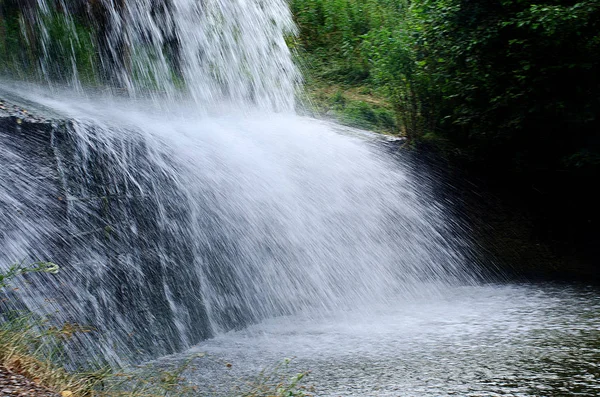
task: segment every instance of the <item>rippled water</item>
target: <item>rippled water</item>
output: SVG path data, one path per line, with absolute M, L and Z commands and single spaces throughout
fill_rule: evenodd
M 217 385 L 224 392 L 233 378 L 252 378 L 263 369 L 286 358 L 294 357 L 289 373 L 310 370 L 309 382 L 316 396 L 562 396 L 570 395 L 600 396 L 600 290 L 590 287 L 534 284 L 529 285 L 488 285 L 476 287 L 450 288 L 437 296 L 408 301 L 399 299 L 377 307 L 365 307 L 350 311 L 328 315 L 303 314 L 295 316 L 275 318 L 241 331 L 226 334 L 201 344 L 188 353 L 206 352 L 214 359 L 200 359 L 198 371 L 189 374 L 196 383 L 205 387 Z M 234 364 L 229 370 L 223 362 Z

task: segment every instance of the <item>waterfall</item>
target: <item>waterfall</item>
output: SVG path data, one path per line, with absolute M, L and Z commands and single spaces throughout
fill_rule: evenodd
M 462 251 L 461 233 L 421 179 L 417 180 L 409 162 L 402 163 L 361 138 L 337 133 L 330 124 L 294 115 L 294 93 L 299 77 L 284 39 L 294 28 L 285 0 L 186 0 L 121 2 L 101 0 L 104 22 L 91 24 L 104 36 L 94 39 L 103 63 L 92 66 L 112 84 L 113 95 L 83 92 L 75 57 L 65 79 L 78 93 L 54 85 L 53 90 L 3 83 L 5 94 L 22 96 L 35 109 L 52 110 L 54 122 L 17 124 L 6 118 L 0 125 L 0 195 L 0 267 L 21 260 L 48 259 L 62 266 L 58 276 L 36 275 L 11 293 L 26 307 L 39 313 L 52 313 L 57 322 L 71 321 L 96 327 L 98 334 L 81 336 L 81 349 L 114 363 L 160 356 L 187 348 L 205 338 L 267 318 L 302 311 L 344 310 L 353 306 L 436 293 L 444 285 L 473 281 Z M 53 39 L 47 16 L 58 8 L 40 0 L 34 16 L 42 23 L 40 72 L 51 81 Z M 71 28 L 77 25 L 66 4 L 59 2 Z M 115 87 L 125 89 L 133 99 L 114 94 Z
M 19 70 L 34 66 L 39 77 L 49 83 L 61 81 L 81 90 L 89 79 L 95 84 L 111 85 L 114 92 L 126 93 L 130 96 L 152 95 L 163 100 L 179 100 L 190 98 L 204 107 L 217 102 L 230 101 L 238 105 L 247 104 L 264 109 L 291 111 L 294 106 L 294 94 L 300 79 L 285 40 L 296 32 L 286 0 L 100 0 L 94 1 L 28 0 L 21 5 L 12 7 L 22 9 L 17 16 L 22 47 L 10 49 L 22 53 L 29 65 L 16 64 Z M 6 61 L 13 61 L 12 55 Z

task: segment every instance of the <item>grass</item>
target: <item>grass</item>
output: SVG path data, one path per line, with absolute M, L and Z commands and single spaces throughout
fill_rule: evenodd
M 197 354 L 180 363 L 168 365 L 147 365 L 118 371 L 91 363 L 90 367 L 98 369 L 83 371 L 68 371 L 63 364 L 66 357 L 64 350 L 65 345 L 77 332 L 94 332 L 76 324 L 66 324 L 60 328 L 49 326 L 46 321 L 36 320 L 30 314 L 9 319 L 0 324 L 0 366 L 22 375 L 44 388 L 66 397 L 114 397 L 203 396 L 212 395 L 201 392 L 185 375 L 191 378 L 198 369 L 195 365 L 201 359 L 218 361 L 206 355 Z M 245 397 L 304 397 L 310 395 L 308 389 L 302 383 L 308 373 L 300 373 L 289 377 L 284 370 L 289 362 L 289 360 L 264 371 L 251 381 L 239 379 L 234 380 L 235 386 L 228 396 Z M 222 362 L 218 364 L 228 368 L 231 364 Z
M 389 100 L 363 76 L 348 74 L 344 66 L 335 61 L 326 61 L 324 57 L 308 53 L 297 46 L 292 45 L 295 53 L 295 60 L 302 72 L 305 79 L 303 88 L 300 94 L 300 101 L 305 109 L 317 117 L 326 118 L 331 118 L 344 125 L 395 135 L 399 134 L 399 126 L 396 114 Z
M 85 366 L 91 370 L 68 370 L 69 361 L 66 348 L 75 335 L 82 333 L 96 332 L 93 329 L 76 324 L 67 323 L 59 327 L 53 326 L 47 319 L 38 317 L 33 314 L 8 311 L 0 311 L 0 366 L 22 375 L 42 387 L 55 392 L 64 397 L 123 397 L 194 396 L 205 395 L 183 375 L 194 375 L 196 361 L 200 359 L 215 359 L 203 354 L 196 354 L 181 362 L 169 365 L 150 365 L 129 368 L 120 372 L 92 361 Z M 233 381 L 236 386 L 229 396 L 244 397 L 304 397 L 309 396 L 307 389 L 301 384 L 307 373 L 302 373 L 289 377 L 282 371 L 289 361 L 281 364 L 260 373 L 256 379 L 250 381 L 239 379 Z M 59 269 L 57 265 L 49 262 L 38 262 L 30 265 L 18 264 L 9 267 L 7 271 L 0 273 L 0 298 L 4 289 L 8 287 L 13 279 L 27 273 L 56 273 Z M 231 363 L 220 362 L 225 367 L 230 369 Z M 0 304 L 8 302 L 8 297 L 0 300 Z
M 373 89 L 364 85 L 348 85 L 328 83 L 327 84 L 316 81 L 308 81 L 304 88 L 304 101 L 309 110 L 315 113 L 316 117 L 332 118 L 344 125 L 390 134 L 398 134 L 398 125 L 394 111 L 384 97 L 380 95 Z
M 66 324 L 61 328 L 48 326 L 45 321 L 35 319 L 30 315 L 11 316 L 3 313 L 5 319 L 0 326 L 0 365 L 24 376 L 41 386 L 59 393 L 67 391 L 75 396 L 89 396 L 91 391 L 102 381 L 104 375 L 103 371 L 84 373 L 71 373 L 59 364 L 64 355 L 63 343 L 77 332 L 87 332 L 77 325 Z

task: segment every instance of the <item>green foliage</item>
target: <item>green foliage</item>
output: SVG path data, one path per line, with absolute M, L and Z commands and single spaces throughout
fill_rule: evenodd
M 421 106 L 433 103 L 435 112 L 421 113 L 436 120 L 435 134 L 451 144 L 451 153 L 477 173 L 492 180 L 518 195 L 528 205 L 555 246 L 563 241 L 594 257 L 593 236 L 598 236 L 594 225 L 600 220 L 597 203 L 600 198 L 592 185 L 600 170 L 600 123 L 598 119 L 600 112 L 600 2 L 593 0 L 505 0 L 483 1 L 448 0 L 412 0 L 409 15 L 411 37 L 408 42 L 416 60 L 417 74 L 412 78 Z M 423 133 L 435 130 L 424 128 Z
M 370 129 L 376 129 L 391 130 L 396 126 L 392 115 L 386 109 L 374 107 L 366 102 L 361 101 L 351 102 L 351 103 L 344 107 L 341 116 L 342 121 L 361 128 Z
M 593 130 L 597 130 L 598 93 L 588 87 L 597 85 L 597 66 L 600 61 L 599 45 L 600 3 L 593 1 L 542 1 L 536 2 L 522 1 L 467 2 L 455 0 L 437 1 L 421 0 L 413 1 L 412 16 L 418 25 L 419 54 L 423 59 L 416 63 L 420 69 L 428 74 L 431 89 L 437 90 L 442 95 L 434 101 L 439 103 L 444 133 L 458 145 L 468 148 L 475 161 L 488 161 L 490 154 L 509 168 L 531 165 L 549 167 L 556 167 L 568 153 L 589 145 Z M 562 131 L 578 131 L 568 137 Z
M 60 12 L 55 8 L 50 8 L 45 12 L 35 14 L 22 5 L 0 2 L 0 72 L 19 78 L 49 78 L 54 81 L 67 81 L 77 74 L 80 81 L 86 84 L 97 84 L 99 79 L 94 66 L 98 64 L 98 56 L 95 41 L 97 37 L 96 28 L 87 21 L 70 16 Z M 43 64 L 44 76 L 40 75 L 40 68 Z
M 600 172 L 600 69 L 600 2 L 596 0 L 314 0 L 292 0 L 292 7 L 300 28 L 299 42 L 309 84 L 316 80 L 320 86 L 356 85 L 369 87 L 384 97 L 394 109 L 400 131 L 415 142 L 437 147 L 479 174 L 498 181 L 505 180 L 512 190 L 521 189 L 525 201 L 532 201 L 535 212 L 544 212 L 539 217 L 557 217 L 556 208 L 569 208 L 561 222 L 566 231 L 561 238 L 586 242 L 600 218 L 597 203 L 600 199 L 592 182 Z M 347 111 L 350 117 L 340 117 L 344 122 L 359 114 L 359 120 L 373 119 L 363 104 L 354 104 Z M 346 111 L 347 104 L 336 104 Z
M 307 84 L 308 104 L 313 112 L 322 117 L 332 117 L 342 124 L 384 133 L 396 134 L 398 130 L 395 112 L 381 93 L 366 85 L 350 86 L 327 85 L 316 83 Z
M 467 2 L 463 0 L 389 0 L 385 1 L 333 0 L 293 0 L 292 8 L 300 29 L 300 45 L 307 54 L 310 78 L 332 83 L 361 84 L 376 87 L 393 104 L 405 135 L 415 139 L 435 130 L 466 150 L 472 160 L 484 160 L 492 151 L 509 150 L 503 155 L 505 166 L 522 166 L 523 161 L 543 162 L 547 166 L 566 163 L 562 159 L 590 146 L 591 131 L 596 129 L 596 115 L 598 111 L 597 79 L 600 54 L 600 3 L 596 1 L 541 0 L 537 1 L 500 0 Z M 578 131 L 568 143 L 560 133 L 547 134 L 548 129 Z M 532 146 L 541 142 L 549 152 L 534 153 Z
M 87 370 L 69 371 L 65 369 L 70 363 L 66 348 L 77 334 L 94 332 L 94 329 L 71 323 L 66 323 L 59 327 L 52 325 L 48 318 L 40 317 L 30 313 L 22 313 L 14 311 L 0 311 L 0 365 L 33 380 L 38 384 L 62 395 L 77 397 L 126 397 L 191 396 L 204 395 L 188 378 L 193 377 L 200 359 L 210 359 L 229 369 L 233 364 L 222 362 L 204 354 L 195 354 L 180 362 L 162 364 L 156 363 L 115 371 L 95 362 L 86 363 Z M 306 397 L 310 395 L 302 382 L 308 373 L 298 373 L 291 376 L 285 370 L 290 361 L 287 360 L 279 365 L 264 370 L 253 380 L 234 379 L 237 386 L 232 392 L 232 396 L 249 397 Z M 50 262 L 38 262 L 29 265 L 17 264 L 0 274 L 0 290 L 8 286 L 10 281 L 21 275 L 40 272 L 56 274 L 60 267 Z
M 47 13 L 42 15 L 43 23 L 46 28 L 46 34 L 52 39 L 44 45 L 49 47 L 44 55 L 40 54 L 47 68 L 47 76 L 56 81 L 63 79 L 67 76 L 76 74 L 81 82 L 90 85 L 98 84 L 98 76 L 94 66 L 99 64 L 95 41 L 96 32 L 94 28 L 55 10 L 51 10 Z M 67 70 L 72 72 L 66 74 Z
M 0 2 L 0 71 L 22 77 L 33 74 L 35 70 L 35 63 L 32 63 L 33 54 L 24 50 L 27 46 L 27 40 L 21 28 L 23 19 L 22 14 L 15 9 L 5 9 L 4 5 Z
M 398 11 L 404 6 L 405 0 L 292 0 L 291 7 L 300 30 L 299 42 L 303 50 L 310 54 L 312 63 L 319 77 L 342 83 L 359 83 L 370 79 L 371 65 L 370 54 L 364 51 L 367 46 L 372 32 L 397 23 L 402 14 Z
M 42 7 L 35 1 L 22 2 L 15 0 L 0 1 L 0 73 L 19 79 L 34 80 L 46 80 L 53 82 L 91 86 L 122 84 L 121 77 L 111 67 L 118 65 L 126 70 L 129 78 L 139 86 L 152 90 L 160 89 L 161 85 L 149 64 L 159 55 L 168 59 L 171 63 L 168 77 L 176 88 L 182 88 L 183 82 L 175 57 L 175 49 L 165 46 L 163 54 L 155 54 L 143 45 L 135 45 L 127 40 L 122 40 L 115 54 L 108 47 L 109 41 L 106 33 L 111 29 L 105 2 L 81 0 L 74 2 L 65 2 L 61 0 L 46 0 L 46 7 Z
M 5 271 L 0 273 L 0 289 L 5 288 L 9 285 L 10 281 L 16 277 L 29 273 L 50 273 L 54 274 L 58 273 L 59 269 L 58 265 L 50 262 L 36 262 L 31 264 L 26 265 L 23 263 L 15 264 L 11 266 Z
M 374 115 L 368 113 L 367 105 L 358 103 L 345 110 L 342 121 L 359 120 L 355 124 L 368 129 L 375 125 L 385 125 L 384 130 L 393 127 L 412 139 L 426 130 L 435 128 L 437 107 L 434 101 L 439 95 L 431 90 L 431 77 L 420 58 L 418 32 L 420 28 L 417 19 L 418 10 L 412 8 L 408 0 L 366 0 L 293 0 L 292 7 L 300 28 L 299 41 L 309 60 L 304 62 L 309 83 L 314 79 L 323 84 L 327 82 L 370 87 L 388 100 L 394 110 L 395 116 L 390 118 L 388 110 Z
M 92 372 L 88 371 L 73 373 L 66 370 L 64 366 L 68 363 L 68 355 L 65 348 L 73 338 L 75 334 L 92 332 L 91 330 L 77 324 L 67 323 L 59 327 L 51 325 L 47 318 L 38 317 L 30 313 L 22 313 L 14 311 L 0 311 L 0 365 L 33 380 L 38 384 L 58 392 L 68 391 L 68 395 L 79 396 L 91 396 L 91 391 L 102 385 L 103 379 L 110 373 L 103 369 Z M 39 271 L 56 272 L 57 266 L 48 263 L 48 267 L 42 265 L 43 270 L 39 270 L 35 267 L 21 268 L 10 273 L 11 276 L 27 273 L 26 269 L 34 272 Z

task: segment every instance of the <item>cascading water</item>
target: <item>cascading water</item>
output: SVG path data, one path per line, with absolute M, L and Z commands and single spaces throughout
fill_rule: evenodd
M 272 110 L 292 110 L 294 106 L 294 92 L 300 79 L 285 39 L 295 31 L 287 0 L 162 0 L 139 0 L 128 2 L 116 0 L 105 0 L 95 3 L 67 2 L 60 0 L 38 0 L 38 8 L 27 12 L 28 18 L 35 22 L 37 35 L 31 40 L 38 41 L 41 47 L 40 72 L 45 80 L 51 81 L 54 77 L 50 72 L 58 62 L 52 54 L 58 46 L 69 47 L 60 51 L 71 58 L 71 70 L 63 74 L 62 78 L 76 87 L 81 87 L 77 65 L 81 57 L 76 48 L 81 38 L 77 34 L 78 26 L 70 9 L 93 19 L 87 23 L 97 32 L 95 42 L 96 51 L 101 54 L 99 65 L 93 65 L 96 74 L 113 81 L 117 88 L 133 95 L 157 93 L 161 99 L 179 99 L 186 95 L 204 107 L 215 102 L 232 101 L 238 105 L 250 102 L 252 106 Z M 58 18 L 65 26 L 69 40 L 58 44 L 50 31 Z
M 55 314 L 58 320 L 94 325 L 104 340 L 98 344 L 97 336 L 82 335 L 84 345 L 94 354 L 116 362 L 176 352 L 212 335 L 269 317 L 305 310 L 343 309 L 354 305 L 433 293 L 443 284 L 472 281 L 456 243 L 461 239 L 450 227 L 442 207 L 412 175 L 408 165 L 402 166 L 361 139 L 335 133 L 330 125 L 293 115 L 294 91 L 299 78 L 284 38 L 293 26 L 285 0 L 190 0 L 117 2 L 105 0 L 103 4 L 103 44 L 97 44 L 104 64 L 95 66 L 138 99 L 130 99 L 66 94 L 57 89 L 49 94 L 26 85 L 8 89 L 70 121 L 0 129 L 0 205 L 5 215 L 0 222 L 0 267 L 21 260 L 45 259 L 59 263 L 63 269 L 57 277 L 35 277 L 35 287 L 24 285 L 15 293 L 30 310 Z M 54 8 L 41 0 L 34 16 L 41 22 Z M 44 52 L 50 54 L 51 38 L 46 27 L 41 29 Z M 40 63 L 42 72 L 48 70 L 50 55 Z M 77 81 L 77 73 L 70 73 L 66 81 Z M 61 2 L 63 12 L 73 20 L 66 5 Z

